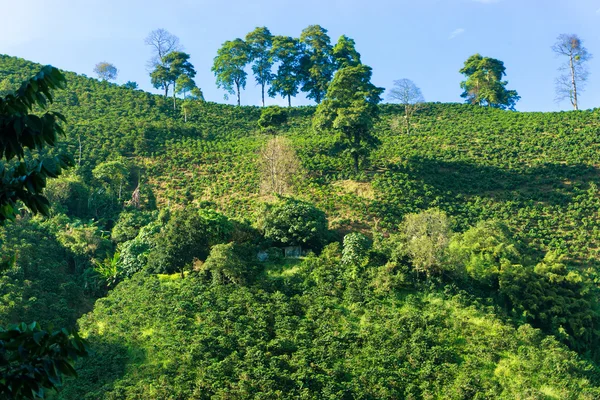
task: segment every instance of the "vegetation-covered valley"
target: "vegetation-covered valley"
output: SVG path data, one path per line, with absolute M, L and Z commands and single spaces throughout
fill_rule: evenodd
M 56 145 L 40 151 L 39 158 L 70 153 L 75 165 L 49 181 L 44 192 L 52 206 L 48 216 L 33 215 L 22 207 L 15 220 L 0 227 L 1 258 L 6 267 L 0 281 L 0 325 L 36 321 L 45 327 L 77 327 L 91 353 L 76 363 L 78 378 L 71 378 L 49 398 L 70 399 L 400 398 L 415 399 L 600 399 L 598 285 L 600 278 L 600 196 L 600 112 L 596 110 L 553 113 L 520 113 L 466 104 L 424 103 L 412 117 L 410 133 L 406 134 L 404 105 L 381 104 L 372 131 L 379 144 L 354 169 L 352 154 L 341 149 L 336 134 L 313 128 L 317 107 L 298 107 L 273 111 L 286 114 L 281 121 L 265 125 L 265 112 L 260 107 L 237 107 L 195 100 L 171 99 L 66 72 L 67 88 L 54 91 L 52 109 L 65 115 L 64 134 Z M 292 176 L 278 194 L 264 189 L 266 158 L 278 139 L 288 158 L 296 160 Z M 0 85 L 8 93 L 40 70 L 41 66 L 14 57 L 0 56 Z M 302 246 L 302 258 L 284 258 L 282 248 Z

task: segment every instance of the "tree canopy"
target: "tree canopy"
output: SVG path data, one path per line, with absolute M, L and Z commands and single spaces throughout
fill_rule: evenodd
M 367 155 L 369 150 L 376 146 L 379 141 L 372 133 L 374 121 L 378 114 L 378 104 L 381 100 L 381 95 L 385 89 L 377 87 L 371 83 L 372 72 L 370 67 L 362 65 L 342 68 L 337 72 L 328 88 L 325 99 L 317 108 L 313 122 L 314 127 L 320 131 L 329 130 L 337 133 L 336 140 L 353 159 L 355 172 L 359 171 L 359 159 Z
M 217 79 L 217 86 L 225 89 L 228 93 L 237 95 L 237 101 L 238 107 L 241 103 L 240 98 L 240 91 L 245 88 L 246 84 L 247 74 L 245 71 L 245 67 L 250 59 L 247 45 L 243 40 L 238 38 L 232 41 L 226 41 L 219 50 L 214 62 L 212 69 Z
M 459 72 L 467 77 L 466 81 L 461 82 L 461 87 L 464 91 L 461 95 L 468 103 L 496 108 L 513 110 L 520 97 L 516 91 L 506 89 L 508 82 L 501 79 L 506 75 L 503 61 L 475 54 L 466 61 L 463 68 Z

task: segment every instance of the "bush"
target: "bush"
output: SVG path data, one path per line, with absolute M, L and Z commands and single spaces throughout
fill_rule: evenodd
M 285 199 L 283 202 L 267 208 L 264 220 L 260 222 L 265 238 L 272 240 L 275 244 L 285 246 L 305 246 L 310 249 L 319 251 L 323 246 L 328 232 L 328 222 L 325 213 L 317 208 L 312 204 L 293 199 Z
M 235 284 L 244 284 L 251 279 L 249 265 L 245 260 L 249 259 L 242 256 L 243 251 L 234 242 L 226 244 L 218 244 L 213 246 L 208 257 L 202 267 L 202 271 L 209 272 L 212 277 L 213 283 L 218 284 L 232 283 Z
M 171 274 L 178 271 L 182 273 L 186 266 L 191 265 L 194 259 L 205 260 L 209 253 L 211 246 L 228 241 L 233 230 L 231 222 L 224 216 L 212 210 L 200 210 L 190 207 L 174 213 L 157 237 L 154 248 L 148 258 L 148 268 L 151 272 Z

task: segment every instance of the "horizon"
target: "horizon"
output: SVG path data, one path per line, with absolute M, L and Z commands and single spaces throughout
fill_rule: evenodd
M 578 33 L 591 55 L 600 54 L 600 4 L 590 0 L 579 0 L 572 4 L 557 0 L 544 2 L 537 0 L 522 5 L 515 0 L 428 0 L 420 2 L 378 0 L 367 4 L 356 1 L 335 1 L 325 4 L 310 0 L 291 13 L 285 1 L 261 0 L 250 4 L 237 0 L 230 3 L 230 15 L 224 15 L 220 4 L 208 1 L 181 0 L 166 7 L 156 1 L 144 3 L 137 0 L 124 5 L 113 0 L 82 5 L 70 0 L 59 0 L 51 10 L 43 0 L 30 0 L 17 4 L 2 4 L 12 17 L 7 23 L 7 31 L 15 33 L 0 38 L 0 53 L 92 77 L 95 64 L 102 61 L 113 63 L 119 70 L 117 85 L 134 80 L 142 90 L 157 94 L 161 91 L 152 88 L 146 65 L 152 53 L 143 40 L 152 29 L 163 28 L 179 37 L 197 72 L 196 81 L 208 102 L 234 104 L 234 96 L 224 99 L 225 91 L 217 88 L 211 68 L 213 59 L 222 43 L 245 35 L 258 26 L 266 26 L 275 35 L 298 36 L 307 25 L 318 24 L 327 29 L 333 45 L 343 33 L 355 40 L 363 62 L 373 68 L 373 83 L 389 91 L 394 80 L 410 78 L 421 88 L 427 103 L 462 103 L 460 83 L 465 78 L 458 71 L 469 56 L 476 53 L 502 60 L 506 67 L 507 88 L 516 90 L 522 98 L 516 105 L 516 111 L 567 111 L 573 109 L 568 101 L 555 103 L 554 84 L 560 62 L 550 48 L 560 33 Z M 588 84 L 580 99 L 582 110 L 600 107 L 600 77 L 595 74 L 596 61 L 593 57 L 589 64 L 591 74 Z M 248 83 L 241 95 L 242 105 L 260 106 L 260 93 L 248 65 Z M 301 93 L 291 102 L 294 106 L 315 105 Z M 265 105 L 286 105 L 286 99 L 268 97 Z M 162 21 L 165 12 L 173 13 L 174 21 Z M 26 18 L 33 23 L 24 27 L 21 21 Z M 424 35 L 422 25 L 426 23 L 428 31 Z M 419 40 L 410 40 L 416 32 Z

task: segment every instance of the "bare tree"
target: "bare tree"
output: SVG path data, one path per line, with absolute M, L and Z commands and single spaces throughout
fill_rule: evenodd
M 179 38 L 162 28 L 151 31 L 145 40 L 145 44 L 151 46 L 153 49 L 153 55 L 149 62 L 149 68 L 153 69 L 158 65 L 162 65 L 164 57 L 171 52 L 183 50 L 180 44 Z
M 410 120 L 414 114 L 424 102 L 424 98 L 420 89 L 415 84 L 415 83 L 408 79 L 394 80 L 394 86 L 390 91 L 388 95 L 388 100 L 396 101 L 405 106 L 405 122 L 407 134 L 410 134 Z
M 106 62 L 100 62 L 95 65 L 94 71 L 98 76 L 99 78 L 107 81 L 116 79 L 118 75 L 118 70 L 113 64 Z
M 301 164 L 293 148 L 287 139 L 283 137 L 274 137 L 261 149 L 259 164 L 261 175 L 261 192 L 265 194 L 270 194 L 274 193 L 279 195 L 290 194 L 294 181 L 301 173 Z
M 552 46 L 552 50 L 559 56 L 563 56 L 567 58 L 560 68 L 561 74 L 556 80 L 556 101 L 559 102 L 565 99 L 569 99 L 575 110 L 579 109 L 578 99 L 579 95 L 583 90 L 589 76 L 589 72 L 586 63 L 593 57 L 582 44 L 582 40 L 576 34 L 562 34 L 557 37 L 557 42 Z

